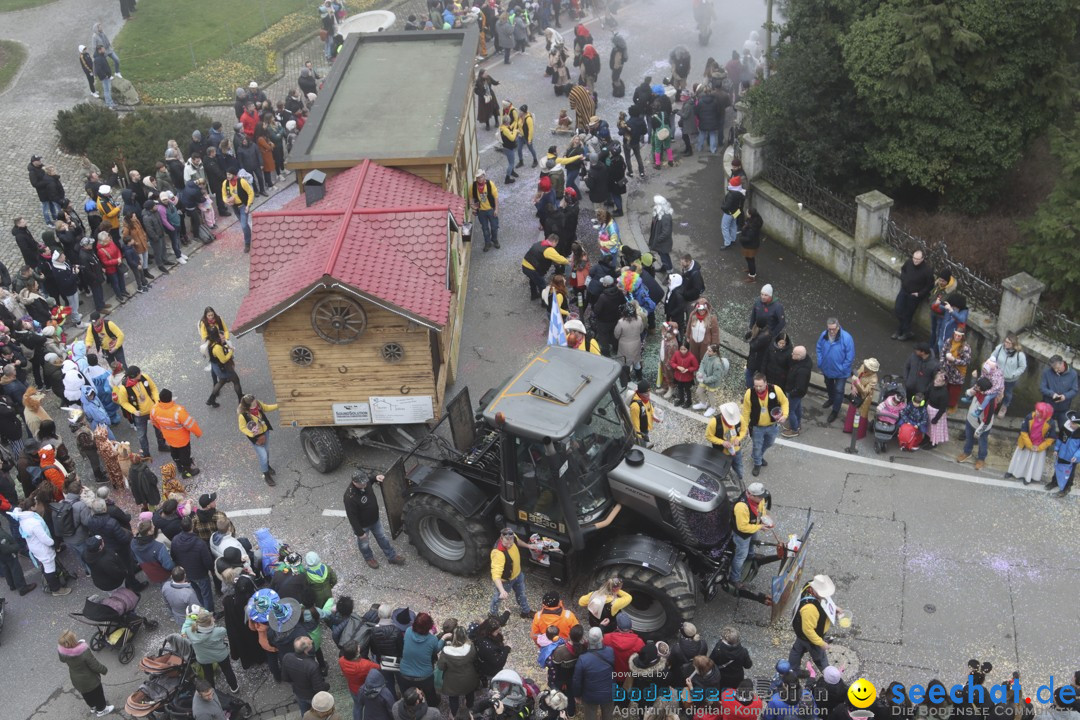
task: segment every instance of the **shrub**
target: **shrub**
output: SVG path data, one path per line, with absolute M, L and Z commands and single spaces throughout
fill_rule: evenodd
M 206 133 L 212 121 L 209 116 L 187 109 L 174 111 L 140 110 L 119 117 L 113 112 L 97 105 L 81 104 L 71 110 L 59 112 L 55 123 L 60 136 L 61 147 L 67 152 L 87 156 L 97 167 L 106 168 L 116 165 L 122 173 L 135 168 L 144 174 L 151 173 L 155 163 L 163 158 L 168 140 L 175 139 L 184 150 L 192 131 L 198 129 Z

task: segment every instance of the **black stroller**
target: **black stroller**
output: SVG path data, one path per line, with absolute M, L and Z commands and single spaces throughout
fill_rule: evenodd
M 888 444 L 896 435 L 898 427 L 899 409 L 895 415 L 885 414 L 880 411 L 876 412 L 873 427 L 875 452 L 879 454 L 884 453 Z M 895 375 L 884 375 L 879 382 L 879 393 L 878 402 L 879 406 L 888 396 L 897 395 L 901 398 L 905 398 L 905 389 L 902 377 Z
M 96 632 L 89 642 L 91 649 L 97 651 L 109 646 L 119 649 L 119 660 L 123 664 L 130 662 L 134 655 L 134 639 L 143 626 L 150 630 L 158 628 L 158 622 L 134 613 L 139 601 L 139 595 L 125 588 L 121 588 L 108 595 L 99 594 L 91 595 L 85 602 L 82 613 L 70 613 L 70 616 L 82 623 L 97 628 Z
M 177 633 L 167 636 L 158 652 L 144 657 L 140 662 L 140 667 L 149 677 L 125 702 L 125 711 L 133 717 L 140 718 L 148 717 L 159 720 L 193 720 L 192 705 L 195 682 L 194 655 L 189 641 Z M 220 690 L 215 690 L 227 718 L 249 718 L 253 712 L 251 706 L 240 698 Z

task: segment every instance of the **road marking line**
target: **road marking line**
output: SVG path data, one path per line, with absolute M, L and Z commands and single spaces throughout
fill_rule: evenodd
M 259 516 L 271 514 L 273 508 L 254 508 L 252 509 L 230 510 L 226 513 L 229 517 Z
M 326 517 L 347 517 L 345 510 L 325 509 L 322 511 L 322 515 Z
M 1040 481 L 1025 486 L 1022 482 L 1001 479 L 987 478 L 887 461 L 818 447 L 778 437 L 775 444 L 841 460 L 937 478 L 955 480 L 979 485 L 1036 491 L 1045 493 Z M 673 412 L 698 421 L 706 425 L 709 419 L 683 408 L 673 406 L 661 398 L 658 403 L 667 412 Z

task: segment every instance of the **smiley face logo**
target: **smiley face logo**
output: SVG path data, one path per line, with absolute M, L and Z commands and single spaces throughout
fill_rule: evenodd
M 848 692 L 848 698 L 850 703 L 857 708 L 867 708 L 876 700 L 876 688 L 872 683 L 864 678 L 860 678 L 850 686 Z

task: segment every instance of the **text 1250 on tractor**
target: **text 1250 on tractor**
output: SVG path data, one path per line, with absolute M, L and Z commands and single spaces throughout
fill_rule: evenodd
M 634 600 L 626 610 L 640 635 L 657 638 L 671 636 L 682 621 L 693 619 L 700 592 L 707 601 L 721 588 L 768 603 L 766 596 L 734 589 L 727 581 L 732 555 L 732 506 L 745 489 L 730 472 L 730 462 L 713 448 L 692 444 L 675 445 L 660 453 L 636 445 L 627 409 L 615 384 L 622 366 L 609 358 L 549 345 L 503 386 L 486 393 L 474 415 L 466 389 L 448 403 L 445 415 L 432 432 L 388 471 L 382 489 L 393 536 L 405 529 L 420 555 L 433 565 L 461 576 L 486 570 L 499 526 L 510 525 L 524 540 L 536 535 L 559 544 L 545 543 L 545 551 L 530 553 L 532 562 L 549 567 L 556 584 L 572 583 L 580 573 L 591 573 L 593 586 L 616 574 Z M 786 552 L 781 544 L 768 555 L 752 554 L 744 566 L 743 582 L 752 578 L 760 564 L 784 559 Z

